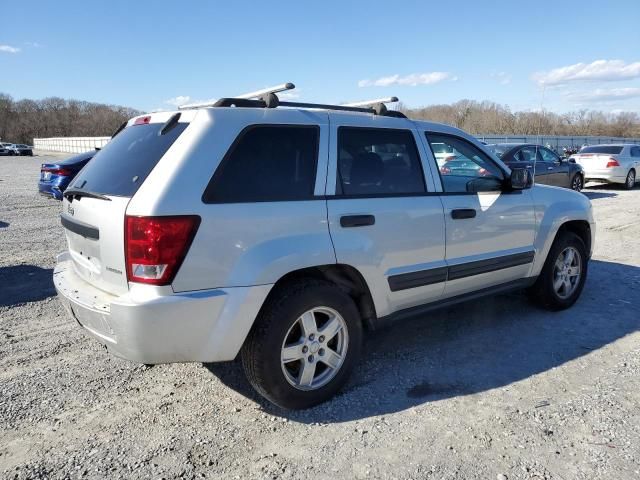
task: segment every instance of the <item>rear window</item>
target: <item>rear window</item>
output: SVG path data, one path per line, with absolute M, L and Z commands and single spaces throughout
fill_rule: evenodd
M 99 151 L 80 173 L 69 187 L 107 195 L 122 196 L 128 197 L 133 196 L 163 155 L 186 128 L 189 123 L 178 123 L 163 134 L 160 133 L 165 124 L 161 123 L 128 126 L 119 133 Z
M 586 153 L 609 154 L 620 154 L 624 148 L 621 146 L 589 146 L 581 149 L 579 153 L 581 154 Z

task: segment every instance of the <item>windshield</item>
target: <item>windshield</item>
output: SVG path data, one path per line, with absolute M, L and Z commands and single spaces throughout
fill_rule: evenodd
M 581 149 L 579 153 L 588 153 L 609 154 L 619 154 L 623 151 L 623 146 L 588 146 Z
M 129 126 L 119 133 L 99 151 L 75 179 L 69 188 L 75 188 L 101 194 L 119 196 L 133 196 L 163 155 L 186 128 L 189 123 L 178 123 L 164 134 L 159 134 L 165 124 L 159 123 Z

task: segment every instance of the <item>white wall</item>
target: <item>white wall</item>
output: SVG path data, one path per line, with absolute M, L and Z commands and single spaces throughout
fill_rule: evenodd
M 95 148 L 102 148 L 112 137 L 58 137 L 56 138 L 38 138 L 34 139 L 34 148 L 40 150 L 75 153 L 80 153 L 91 150 Z

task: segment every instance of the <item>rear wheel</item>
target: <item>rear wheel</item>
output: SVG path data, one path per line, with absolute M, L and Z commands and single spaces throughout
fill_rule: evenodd
M 284 408 L 299 409 L 311 407 L 327 400 L 337 393 L 346 381 L 360 353 L 362 338 L 362 327 L 357 308 L 349 296 L 331 283 L 317 280 L 305 280 L 281 288 L 262 310 L 241 352 L 243 366 L 249 381 L 258 392 L 273 403 Z
M 576 174 L 573 178 L 571 182 L 571 189 L 578 192 L 582 190 L 584 186 L 584 180 L 581 174 Z
M 636 174 L 634 169 L 631 169 L 628 173 L 625 183 L 625 189 L 633 189 L 635 185 L 636 179 Z
M 536 282 L 529 291 L 530 298 L 537 303 L 550 310 L 561 310 L 572 306 L 578 299 L 584 286 L 587 274 L 587 253 L 585 245 L 581 238 L 571 232 L 560 232 L 550 250 L 542 270 Z

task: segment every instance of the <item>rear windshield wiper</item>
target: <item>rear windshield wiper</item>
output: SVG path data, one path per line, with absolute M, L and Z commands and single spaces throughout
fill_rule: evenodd
M 67 198 L 70 202 L 75 197 L 79 198 L 84 197 L 94 198 L 109 201 L 112 199 L 105 195 L 88 191 L 86 191 L 79 189 L 67 189 L 63 194 L 65 198 Z

